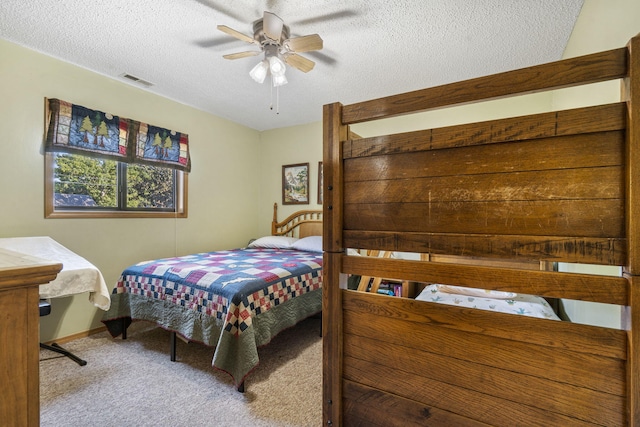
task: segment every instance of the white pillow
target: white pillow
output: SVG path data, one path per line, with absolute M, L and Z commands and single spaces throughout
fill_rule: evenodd
M 248 245 L 248 248 L 262 248 L 285 249 L 291 249 L 292 244 L 298 240 L 297 238 L 284 236 L 266 236 L 257 239 L 252 242 Z
M 310 236 L 297 240 L 291 247 L 291 249 L 303 251 L 316 252 L 323 252 L 322 245 L 322 236 Z

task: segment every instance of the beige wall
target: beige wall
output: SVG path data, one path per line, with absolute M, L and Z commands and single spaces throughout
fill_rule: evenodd
M 273 211 L 272 209 L 274 201 L 278 203 L 278 219 L 282 220 L 295 211 L 302 209 L 322 209 L 322 206 L 317 204 L 318 162 L 322 161 L 322 122 L 318 122 L 309 124 L 261 132 L 261 147 L 260 160 L 263 170 L 260 182 L 260 218 L 259 225 L 260 235 L 271 234 L 270 225 Z M 282 166 L 286 164 L 309 163 L 309 187 L 310 203 L 306 205 L 282 205 Z
M 149 93 L 129 85 L 0 40 L 0 125 L 2 154 L 0 158 L 0 237 L 47 235 L 91 261 L 101 270 L 109 287 L 113 286 L 123 267 L 144 259 L 241 246 L 258 233 L 259 187 L 261 170 L 259 132 Z M 124 116 L 189 134 L 192 157 L 192 171 L 189 177 L 189 216 L 185 219 L 44 219 L 44 161 L 42 149 L 45 97 L 59 98 L 91 108 Z M 53 313 L 41 320 L 41 334 L 43 340 L 67 336 L 99 327 L 102 312 L 89 303 L 85 293 L 74 297 L 54 299 L 52 305 Z
M 48 235 L 87 258 L 101 269 L 109 286 L 113 286 L 122 268 L 140 259 L 241 246 L 250 238 L 269 234 L 273 202 L 279 203 L 280 219 L 301 208 L 317 209 L 317 167 L 322 158 L 322 123 L 258 132 L 166 99 L 152 95 L 140 89 L 53 59 L 0 40 L 0 125 L 3 153 L 0 157 L 1 190 L 0 237 Z M 44 97 L 56 97 L 93 108 L 114 113 L 188 133 L 194 158 L 189 181 L 189 218 L 181 220 L 146 219 L 82 220 L 44 220 L 43 215 L 43 164 L 42 147 Z M 402 132 L 425 127 L 439 127 L 472 120 L 481 120 L 571 107 L 582 95 L 568 92 L 553 95 L 535 95 L 515 101 L 495 101 L 482 107 L 468 106 L 393 119 L 377 127 L 354 126 L 355 131 L 366 136 L 390 132 Z M 640 30 L 640 3 L 636 0 L 586 0 L 564 56 L 574 56 L 622 46 Z M 42 338 L 46 340 L 70 335 L 98 327 L 101 312 L 89 304 L 85 294 L 74 297 L 54 300 L 54 314 L 42 319 Z M 281 165 L 310 162 L 310 204 L 281 206 Z M 602 97 L 609 99 L 618 88 L 603 88 Z

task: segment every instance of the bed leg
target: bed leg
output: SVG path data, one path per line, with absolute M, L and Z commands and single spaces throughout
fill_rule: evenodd
M 122 324 L 122 339 L 125 340 L 127 339 L 127 327 L 126 318 L 123 317 L 121 320 Z
M 171 332 L 170 339 L 170 348 L 171 346 L 170 353 L 170 360 L 173 362 L 177 361 L 176 360 L 176 332 Z
M 322 312 L 319 312 L 319 313 L 312 315 L 311 318 L 318 319 L 320 319 L 320 327 L 319 336 L 321 337 L 323 336 L 322 325 Z
M 237 390 L 238 392 L 243 393 L 245 392 L 245 388 L 244 381 L 238 385 Z

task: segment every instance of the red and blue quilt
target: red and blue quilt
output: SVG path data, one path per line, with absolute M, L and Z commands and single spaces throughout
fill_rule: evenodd
M 116 320 L 125 317 L 156 322 L 160 327 L 177 332 L 188 339 L 216 347 L 213 366 L 231 374 L 238 385 L 257 363 L 257 347 L 266 343 L 281 330 L 321 310 L 321 292 L 313 292 L 321 289 L 322 275 L 322 253 L 282 249 L 247 248 L 203 253 L 141 262 L 126 268 L 122 273 L 113 291 L 111 308 L 103 317 L 103 321 L 114 337 L 120 334 Z

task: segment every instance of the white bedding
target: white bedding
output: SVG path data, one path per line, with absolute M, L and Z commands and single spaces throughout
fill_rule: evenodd
M 110 306 L 110 293 L 100 271 L 86 259 L 71 251 L 48 236 L 32 237 L 0 238 L 0 247 L 44 259 L 62 263 L 63 267 L 56 279 L 46 284 L 41 285 L 39 289 L 40 298 L 51 298 L 68 296 L 85 292 L 89 292 L 89 301 L 99 308 L 106 311 Z
M 545 299 L 537 296 L 479 289 L 437 284 L 430 284 L 415 299 L 420 300 L 500 312 L 549 319 L 560 320 L 549 305 Z

